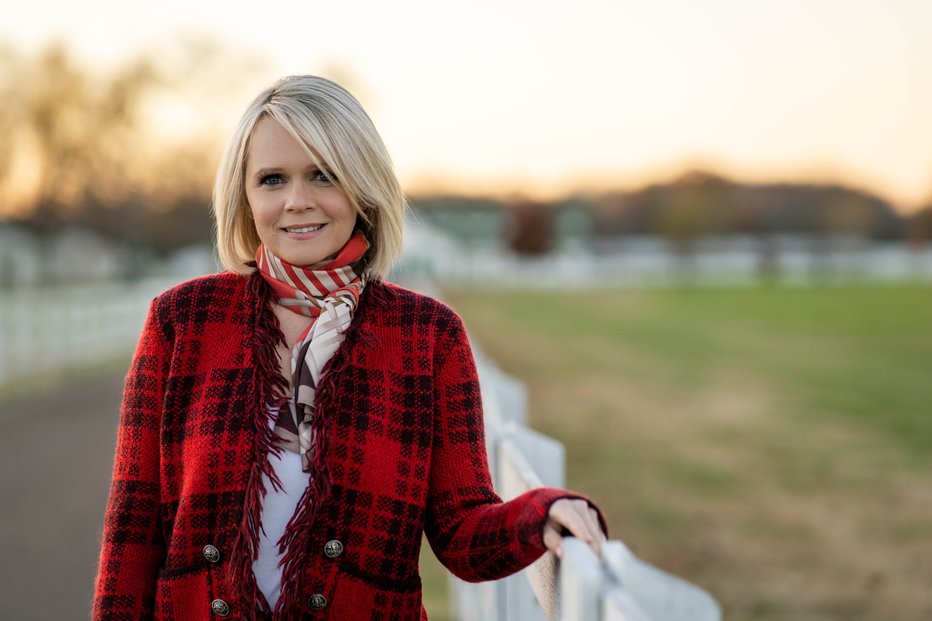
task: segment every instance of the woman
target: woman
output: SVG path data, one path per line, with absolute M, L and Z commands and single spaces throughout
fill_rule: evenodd
M 258 96 L 239 123 L 218 171 L 213 200 L 219 254 L 228 271 L 179 284 L 153 301 L 126 383 L 94 605 L 94 619 L 425 619 L 417 564 L 423 531 L 441 562 L 466 581 L 497 579 L 524 568 L 548 548 L 558 552 L 564 530 L 599 548 L 604 524 L 584 498 L 563 490 L 537 489 L 504 504 L 492 490 L 485 452 L 479 387 L 471 351 L 459 317 L 439 302 L 381 280 L 400 251 L 405 200 L 380 137 L 358 102 L 340 86 L 315 76 L 288 77 Z

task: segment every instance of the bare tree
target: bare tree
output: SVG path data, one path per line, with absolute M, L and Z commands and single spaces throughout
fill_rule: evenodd
M 208 40 L 187 38 L 161 46 L 158 54 L 139 54 L 112 70 L 96 71 L 78 61 L 63 44 L 52 44 L 34 56 L 0 48 L 0 129 L 5 133 L 0 145 L 0 216 L 19 220 L 41 234 L 68 225 L 86 226 L 121 240 L 163 250 L 210 239 L 209 201 L 212 178 L 220 153 L 221 138 L 229 128 L 221 128 L 217 108 L 261 65 Z M 167 140 L 153 126 L 167 100 L 185 109 L 190 128 Z

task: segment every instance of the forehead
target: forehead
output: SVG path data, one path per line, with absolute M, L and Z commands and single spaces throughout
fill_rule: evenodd
M 259 168 L 289 164 L 298 164 L 303 165 L 314 164 L 320 161 L 320 157 L 312 147 L 300 142 L 277 120 L 269 116 L 263 116 L 256 124 L 250 136 L 246 158 L 247 168 Z

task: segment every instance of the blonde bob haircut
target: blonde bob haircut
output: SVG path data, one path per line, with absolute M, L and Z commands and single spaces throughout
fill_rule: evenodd
M 258 121 L 267 116 L 279 122 L 305 149 L 318 168 L 332 175 L 335 184 L 345 192 L 357 214 L 357 227 L 363 231 L 370 245 L 365 259 L 369 277 L 383 278 L 401 251 L 404 220 L 407 204 L 388 153 L 374 125 L 357 100 L 341 86 L 318 76 L 288 76 L 264 91 L 254 100 L 238 123 L 218 169 L 213 194 L 212 206 L 215 218 L 218 254 L 223 265 L 232 272 L 247 275 L 256 270 L 248 263 L 253 262 L 260 242 L 245 193 L 245 174 L 250 138 Z

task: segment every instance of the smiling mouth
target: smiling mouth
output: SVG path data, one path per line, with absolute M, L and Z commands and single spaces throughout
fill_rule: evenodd
M 313 225 L 290 227 L 284 227 L 284 231 L 291 233 L 304 233 L 313 232 L 321 229 L 325 224 L 316 224 L 318 225 Z

